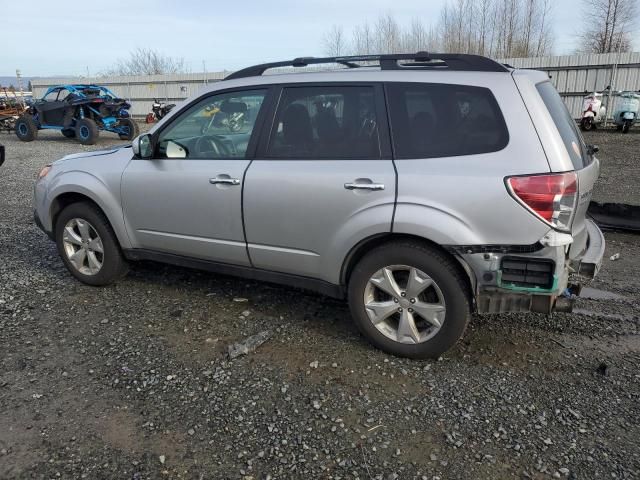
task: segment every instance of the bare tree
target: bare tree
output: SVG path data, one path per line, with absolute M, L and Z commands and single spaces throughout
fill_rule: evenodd
M 376 22 L 374 31 L 375 33 L 374 42 L 377 52 L 382 54 L 393 53 L 397 52 L 401 50 L 401 40 L 402 36 L 400 27 L 390 12 L 380 16 Z
M 471 53 L 503 58 L 518 56 L 539 56 L 549 54 L 553 47 L 553 37 L 551 29 L 552 0 L 448 0 L 443 6 L 437 22 L 428 26 L 416 18 L 407 26 L 399 25 L 391 14 L 382 15 L 371 25 L 367 23 L 360 25 L 353 30 L 350 44 L 345 47 L 341 28 L 334 26 L 325 37 L 332 40 L 329 45 L 335 46 L 338 42 L 342 47 L 337 50 L 341 55 L 346 50 L 354 54 L 363 54 L 428 51 L 443 51 L 455 53 Z M 335 54 L 335 49 L 327 49 L 328 53 Z M 613 1 L 638 1 L 636 0 L 609 0 Z M 592 1 L 610 1 L 608 0 L 588 0 Z
M 155 50 L 147 48 L 138 48 L 130 52 L 129 58 L 119 59 L 114 67 L 104 72 L 105 75 L 151 75 L 162 74 L 183 73 L 185 70 L 185 63 L 183 58 L 176 58 L 164 55 Z
M 337 25 L 333 25 L 330 30 L 326 33 L 323 41 L 325 53 L 329 56 L 341 56 L 346 53 L 347 43 L 344 34 L 342 26 Z
M 360 55 L 367 55 L 375 53 L 373 33 L 372 34 L 372 29 L 368 23 L 364 23 L 354 29 L 352 37 L 352 43 L 351 50 L 353 54 Z
M 428 50 L 430 46 L 428 37 L 428 33 L 423 23 L 418 19 L 414 19 L 406 32 L 402 33 L 402 45 L 401 50 L 404 52 L 415 52 Z
M 632 45 L 629 30 L 634 26 L 638 9 L 637 0 L 583 0 L 583 27 L 579 36 L 581 45 L 578 50 L 587 53 L 606 53 L 631 51 Z

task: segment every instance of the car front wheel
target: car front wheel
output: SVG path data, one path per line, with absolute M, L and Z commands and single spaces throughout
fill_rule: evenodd
M 471 309 L 468 283 L 455 260 L 435 248 L 418 242 L 403 241 L 385 244 L 369 252 L 356 266 L 350 278 L 348 290 L 350 309 L 357 327 L 375 346 L 391 354 L 412 358 L 436 358 L 453 346 L 463 334 L 469 321 Z
M 108 221 L 102 212 L 92 205 L 87 203 L 75 203 L 68 206 L 58 215 L 55 228 L 55 237 L 58 251 L 66 267 L 77 279 L 87 284 L 97 286 L 110 284 L 126 274 L 128 266 L 122 254 L 116 237 Z

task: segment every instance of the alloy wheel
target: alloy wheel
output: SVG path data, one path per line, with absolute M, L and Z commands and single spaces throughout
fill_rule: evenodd
M 371 323 L 384 335 L 394 341 L 407 344 L 417 344 L 425 342 L 435 336 L 442 327 L 445 320 L 446 310 L 444 296 L 438 285 L 429 275 L 417 268 L 405 265 L 392 265 L 380 269 L 371 276 L 365 288 L 364 295 L 364 308 Z
M 73 218 L 67 222 L 64 229 L 62 238 L 65 253 L 72 266 L 79 272 L 84 275 L 95 275 L 101 270 L 104 260 L 104 249 L 102 241 L 96 229 L 86 220 L 79 218 Z

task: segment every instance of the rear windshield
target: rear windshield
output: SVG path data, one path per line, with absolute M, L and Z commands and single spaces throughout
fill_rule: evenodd
M 567 151 L 576 170 L 583 168 L 589 162 L 588 157 L 585 153 L 585 144 L 575 122 L 571 116 L 562 99 L 553 85 L 549 81 L 545 81 L 536 85 L 538 91 L 551 116 L 564 143 Z

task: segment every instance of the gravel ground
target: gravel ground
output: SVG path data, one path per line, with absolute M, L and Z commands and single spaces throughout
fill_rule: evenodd
M 601 171 L 599 179 L 593 194 L 593 201 L 603 202 L 622 203 L 640 206 L 640 129 L 635 128 L 625 135 L 614 129 L 602 129 L 584 133 L 585 141 L 599 146 L 600 150 L 597 156 L 601 162 Z
M 628 479 L 640 477 L 640 291 L 637 278 L 640 236 L 607 232 L 607 258 L 589 299 L 580 299 L 578 314 L 486 316 L 474 318 L 463 340 L 439 361 L 411 361 L 392 357 L 371 348 L 356 332 L 344 303 L 291 289 L 150 263 L 136 264 L 126 279 L 109 288 L 91 288 L 70 278 L 52 244 L 33 224 L 31 193 L 36 170 L 64 154 L 86 149 L 52 131 L 26 145 L 3 133 L 0 139 L 7 147 L 8 161 L 0 170 L 0 478 L 177 479 L 289 479 L 296 478 L 425 479 L 514 478 Z M 603 165 L 631 161 L 630 149 L 639 145 L 640 136 L 606 133 L 593 134 L 602 148 Z M 228 360 L 227 346 L 263 331 L 271 333 L 267 341 L 250 354 Z M 99 146 L 119 141 L 105 135 Z M 607 259 L 620 252 L 617 261 Z

